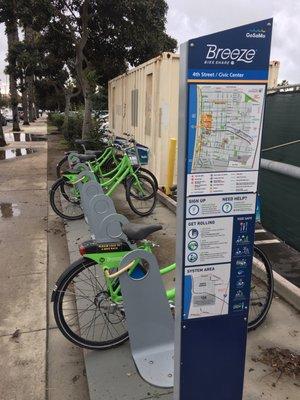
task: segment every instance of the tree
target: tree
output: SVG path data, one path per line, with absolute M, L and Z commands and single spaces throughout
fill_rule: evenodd
M 17 13 L 17 5 L 16 0 L 0 0 L 0 22 L 4 22 L 5 24 L 8 43 L 8 52 L 10 52 L 19 40 L 18 34 Z M 9 76 L 9 85 L 10 91 L 11 105 L 13 117 L 13 131 L 20 131 L 19 121 L 18 106 L 17 78 L 14 72 L 14 66 L 13 64 L 9 66 L 11 72 Z
M 23 124 L 26 125 L 33 121 L 33 116 L 32 112 L 33 106 L 32 98 L 28 95 L 28 91 L 32 90 L 28 84 L 28 78 L 32 76 L 35 70 L 38 63 L 39 55 L 32 45 L 27 43 L 26 41 L 21 41 L 23 42 L 18 42 L 11 48 L 7 58 L 8 64 L 5 71 L 9 74 L 14 74 L 14 75 L 19 83 L 17 86 L 20 91 L 22 95 L 22 104 L 24 116 Z M 29 100 L 32 102 L 29 105 Z
M 30 28 L 40 33 L 41 42 L 44 42 L 42 67 L 40 71 L 35 74 L 39 80 L 43 79 L 52 84 L 57 92 L 64 92 L 66 103 L 65 109 L 68 114 L 71 98 L 81 89 L 84 101 L 84 119 L 82 129 L 82 137 L 88 137 L 90 133 L 92 120 L 91 116 L 94 94 L 99 86 L 106 87 L 108 80 L 117 75 L 126 71 L 130 65 L 134 66 L 151 58 L 164 51 L 174 51 L 177 44 L 175 40 L 166 34 L 165 29 L 167 6 L 165 0 L 128 0 L 124 1 L 114 0 L 18 0 L 19 9 L 18 14 L 22 26 Z
M 28 115 L 30 123 L 35 121 L 37 117 L 35 109 L 35 99 L 34 76 L 34 68 L 32 68 L 28 74 L 27 72 L 25 79 L 26 89 L 26 93 L 28 96 Z M 24 30 L 24 36 L 25 42 L 29 48 L 34 49 L 34 47 L 35 37 L 34 32 L 30 25 L 25 25 Z
M 5 140 L 2 124 L 2 122 L 0 122 L 0 147 L 6 146 L 7 145 Z M 0 110 L 0 112 L 0 119 L 1 121 L 1 117 L 2 115 Z
M 276 86 L 288 86 L 289 84 L 290 83 L 286 80 L 281 80 L 283 81 Z
M 57 95 L 61 97 L 63 95 L 65 99 L 64 112 L 64 120 L 63 129 L 64 133 L 68 134 L 69 116 L 71 105 L 71 100 L 80 94 L 81 90 L 80 86 L 77 82 L 75 68 L 75 51 L 72 45 L 70 38 L 67 33 L 59 27 L 56 23 L 52 23 L 51 26 L 40 35 L 38 43 L 39 50 L 42 55 L 41 67 L 36 76 L 41 79 L 47 84 L 52 85 Z M 60 46 L 56 45 L 60 42 Z
M 167 6 L 165 0 L 129 0 L 125 1 L 113 0 L 85 0 L 81 1 L 67 0 L 54 0 L 50 2 L 52 7 L 52 16 L 49 22 L 49 26 L 55 23 L 60 25 L 61 29 L 67 29 L 66 35 L 72 40 L 75 51 L 75 68 L 77 79 L 83 93 L 85 106 L 82 133 L 82 137 L 88 137 L 91 129 L 91 122 L 92 100 L 97 85 L 107 85 L 107 80 L 127 70 L 129 64 L 135 65 L 157 55 L 163 51 L 174 51 L 177 42 L 166 34 L 165 29 Z
M 4 131 L 3 133 L 2 118 L 2 107 L 7 106 L 7 100 L 6 102 L 0 91 L 0 147 L 6 146 L 7 144 L 5 140 Z
M 36 94 L 37 103 L 40 109 L 44 110 L 57 111 L 64 111 L 65 105 L 65 99 L 63 91 L 56 91 L 54 85 L 46 79 L 38 79 L 35 84 Z

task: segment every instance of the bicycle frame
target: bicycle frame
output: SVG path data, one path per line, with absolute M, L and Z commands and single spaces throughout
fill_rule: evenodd
M 130 157 L 126 154 L 124 154 L 123 158 L 116 168 L 103 176 L 99 177 L 91 167 L 91 171 L 94 172 L 101 186 L 105 189 L 106 195 L 111 196 L 112 194 L 119 185 L 121 183 L 129 176 L 133 177 L 138 188 L 141 193 L 144 194 L 144 191 L 140 183 L 137 175 L 131 164 Z M 75 186 L 78 182 L 78 173 L 67 173 L 62 176 L 68 179 L 71 184 Z M 78 190 L 73 194 L 79 198 L 80 195 Z M 88 182 L 83 177 L 82 181 L 83 183 Z
M 105 281 L 111 300 L 115 303 L 123 303 L 123 298 L 121 294 L 121 290 L 118 278 L 111 278 L 106 275 L 105 271 L 115 270 L 121 261 L 124 256 L 130 253 L 130 251 L 120 251 L 118 252 L 107 252 L 84 254 L 84 258 L 90 259 L 97 262 L 98 266 L 102 269 Z M 138 248 L 146 251 L 152 253 L 153 244 L 149 241 L 144 240 L 138 247 Z M 174 263 L 159 270 L 161 275 L 165 275 L 175 270 L 177 265 Z M 166 295 L 169 301 L 174 301 L 175 297 L 175 287 L 166 291 Z M 128 270 L 129 276 L 139 266 L 140 260 L 136 259 L 132 267 Z

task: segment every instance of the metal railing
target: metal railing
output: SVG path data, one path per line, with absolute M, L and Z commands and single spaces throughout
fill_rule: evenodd
M 273 172 L 288 176 L 293 178 L 300 179 L 300 167 L 299 167 L 289 164 L 279 162 L 262 158 L 261 161 L 261 165 L 260 163 L 261 168 L 269 170 Z

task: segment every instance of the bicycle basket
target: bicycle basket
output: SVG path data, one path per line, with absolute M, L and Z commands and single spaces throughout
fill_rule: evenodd
M 131 162 L 131 165 L 134 166 L 139 166 L 140 164 L 138 157 L 135 151 L 131 149 L 127 152 L 127 153 Z
M 149 148 L 140 144 L 137 144 L 137 150 L 139 158 L 139 161 L 141 165 L 148 165 L 149 159 Z

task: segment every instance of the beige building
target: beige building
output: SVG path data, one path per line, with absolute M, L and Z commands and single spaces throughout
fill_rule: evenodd
M 279 61 L 273 60 L 274 61 L 270 61 L 269 68 L 268 88 L 273 88 L 277 86 L 278 82 L 278 77 L 279 73 L 280 63 Z
M 179 54 L 165 53 L 109 81 L 108 89 L 109 105 L 109 123 L 110 129 L 119 135 L 125 132 L 133 134 L 138 142 L 150 148 L 150 162 L 148 167 L 155 173 L 161 186 L 165 186 L 167 177 L 168 150 L 169 138 L 178 136 L 178 111 L 179 89 Z M 270 62 L 270 77 L 268 85 L 277 86 L 279 61 Z
M 166 170 L 168 154 L 168 143 L 170 137 L 177 137 L 178 126 L 179 66 L 179 55 L 171 53 L 163 53 L 163 54 L 117 77 L 110 81 L 108 90 L 109 96 L 109 125 L 111 130 L 118 134 L 125 132 L 133 134 L 138 142 L 150 148 L 150 159 L 149 168 L 154 172 L 158 179 L 160 185 L 166 184 Z

